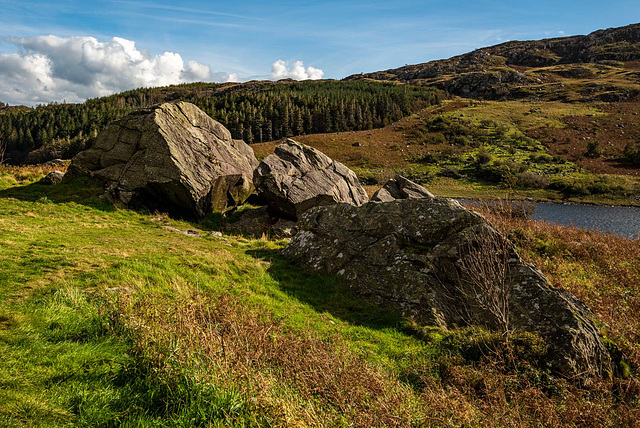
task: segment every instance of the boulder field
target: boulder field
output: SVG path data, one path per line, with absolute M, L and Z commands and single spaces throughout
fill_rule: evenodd
M 369 201 L 354 172 L 315 149 L 289 139 L 275 148 L 275 152 L 258 163 L 251 148 L 241 140 L 233 140 L 228 130 L 192 104 L 177 101 L 138 111 L 114 122 L 98 135 L 91 148 L 74 157 L 65 177 L 88 176 L 102 180 L 109 197 L 126 205 L 164 212 L 181 217 L 197 218 L 241 204 L 256 190 L 253 201 L 264 201 L 263 208 L 242 211 L 237 222 L 225 225 L 225 230 L 232 233 L 270 234 L 284 237 L 295 235 L 283 251 L 284 255 L 314 269 L 332 273 L 342 278 L 345 284 L 368 300 L 390 307 L 420 324 L 453 328 L 478 324 L 507 333 L 515 330 L 538 332 L 548 346 L 548 362 L 554 370 L 568 376 L 587 374 L 603 375 L 611 371 L 611 358 L 599 333 L 598 321 L 589 308 L 569 293 L 553 286 L 536 267 L 523 261 L 509 240 L 493 228 L 485 218 L 450 199 L 435 197 L 423 187 L 402 177 L 391 179 Z

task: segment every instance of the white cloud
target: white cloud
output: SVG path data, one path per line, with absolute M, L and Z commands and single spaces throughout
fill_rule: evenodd
M 179 53 L 168 52 L 154 56 L 143 50 L 137 48 L 134 41 L 116 37 L 106 42 L 100 42 L 94 37 L 75 36 L 66 38 L 50 35 L 26 38 L 11 38 L 6 40 L 19 48 L 19 54 L 0 54 L 0 100 L 14 104 L 25 104 L 30 105 L 55 101 L 79 102 L 87 98 L 103 96 L 138 87 L 160 86 L 179 83 L 208 80 L 211 76 L 210 66 L 189 60 L 186 66 Z
M 302 61 L 296 61 L 290 69 L 288 62 L 279 59 L 272 64 L 272 69 L 271 78 L 275 80 L 290 78 L 297 80 L 313 80 L 322 79 L 324 73 L 322 69 L 312 67 L 312 66 L 305 68 Z
M 18 47 L 18 53 L 0 53 L 0 101 L 16 104 L 36 105 L 40 103 L 61 102 L 81 102 L 89 98 L 104 96 L 139 87 L 161 86 L 198 81 L 239 82 L 251 79 L 276 79 L 290 78 L 298 80 L 321 79 L 324 74 L 323 70 L 309 66 L 305 68 L 302 61 L 297 61 L 290 67 L 288 62 L 280 60 L 273 63 L 271 75 L 260 75 L 244 78 L 235 73 L 213 72 L 209 65 L 190 60 L 186 64 L 180 54 L 171 52 L 154 55 L 137 48 L 134 41 L 117 37 L 105 42 L 99 42 L 96 38 L 85 36 L 61 37 L 50 35 L 34 37 L 9 38 L 3 40 Z

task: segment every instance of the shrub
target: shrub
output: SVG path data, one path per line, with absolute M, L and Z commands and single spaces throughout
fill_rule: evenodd
M 603 152 L 598 141 L 590 141 L 587 145 L 587 149 L 585 153 L 585 156 L 589 158 L 598 158 L 602 156 L 602 152 Z
M 498 183 L 508 187 L 514 187 L 517 182 L 517 174 L 522 173 L 526 170 L 526 166 L 520 163 L 512 161 L 495 161 L 489 164 L 476 164 L 474 175 L 478 178 L 493 183 Z
M 534 154 L 530 156 L 531 163 L 532 162 L 538 164 L 548 164 L 554 162 L 554 157 L 551 156 L 547 154 L 540 154 L 538 155 Z
M 516 174 L 516 186 L 525 189 L 529 188 L 540 189 L 547 187 L 549 184 L 549 179 L 541 174 L 534 172 L 524 172 Z
M 623 161 L 632 165 L 636 166 L 640 166 L 640 142 L 636 142 L 634 143 L 628 143 L 625 147 L 623 153 Z
M 492 159 L 492 156 L 486 151 L 484 150 L 479 152 L 476 158 L 476 163 L 479 165 L 484 165 L 489 163 Z
M 462 178 L 462 175 L 459 169 L 455 167 L 451 166 L 443 166 L 441 170 L 438 175 L 443 177 L 447 177 L 457 179 Z
M 437 154 L 429 152 L 424 155 L 420 157 L 416 160 L 418 163 L 425 164 L 436 164 L 441 160 L 440 155 L 438 152 Z

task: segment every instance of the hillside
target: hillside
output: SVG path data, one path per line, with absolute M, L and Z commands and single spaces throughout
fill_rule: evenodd
M 180 100 L 192 102 L 228 128 L 234 137 L 250 143 L 268 141 L 297 134 L 371 129 L 387 125 L 424 107 L 438 102 L 444 96 L 439 91 L 392 83 L 374 82 L 304 81 L 283 80 L 278 82 L 249 82 L 242 84 L 197 83 L 157 88 L 142 88 L 107 97 L 89 100 L 84 103 L 40 106 L 34 109 L 11 107 L 0 111 L 0 148 L 5 150 L 5 160 L 10 163 L 39 163 L 55 158 L 70 158 L 78 152 L 109 123 L 135 110 L 168 101 Z
M 632 426 L 640 417 L 637 398 L 640 388 L 627 363 L 635 370 L 640 362 L 637 337 L 640 325 L 636 287 L 640 277 L 637 241 L 484 212 L 516 242 L 526 259 L 536 262 L 552 280 L 582 298 L 609 326 L 607 333 L 612 351 L 624 356 L 614 377 L 583 385 L 552 375 L 539 360 L 545 349 L 534 335 L 513 335 L 509 345 L 500 334 L 476 329 L 443 330 L 406 324 L 390 312 L 368 304 L 344 288 L 334 277 L 316 274 L 284 260 L 278 252 L 287 242 L 213 233 L 225 219 L 216 214 L 199 223 L 184 223 L 161 215 L 117 209 L 99 197 L 100 188 L 82 180 L 48 187 L 34 182 L 48 170 L 41 167 L 0 168 L 0 302 L 0 425 L 7 426 L 152 426 L 422 426 L 426 425 L 559 426 Z
M 491 99 L 522 99 L 574 101 L 620 101 L 634 99 L 640 92 L 639 74 L 640 68 L 640 23 L 623 27 L 597 31 L 585 36 L 577 36 L 530 41 L 514 41 L 479 49 L 469 53 L 446 59 L 377 72 L 346 77 L 349 81 L 365 79 L 384 81 L 395 81 L 438 88 L 458 96 Z
M 510 197 L 546 200 L 635 205 L 639 205 L 640 181 L 638 166 L 625 160 L 625 147 L 634 147 L 640 133 L 636 119 L 636 110 L 640 105 L 634 102 L 618 103 L 565 103 L 557 101 L 473 101 L 457 99 L 427 108 L 384 128 L 366 131 L 303 135 L 294 138 L 317 148 L 354 169 L 363 182 L 370 185 L 380 185 L 397 173 L 422 183 L 446 196 L 480 198 Z M 259 158 L 271 153 L 277 142 L 252 145 Z M 597 153 L 591 154 L 588 149 L 596 146 Z

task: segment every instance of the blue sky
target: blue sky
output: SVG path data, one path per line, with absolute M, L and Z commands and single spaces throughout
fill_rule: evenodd
M 115 37 L 135 42 L 135 49 L 142 52 L 146 62 L 129 70 L 121 85 L 165 83 L 157 74 L 138 79 L 134 74 L 153 67 L 156 74 L 167 72 L 160 66 L 168 57 L 158 60 L 165 52 L 180 54 L 182 73 L 173 68 L 172 78 L 184 81 L 205 77 L 209 80 L 288 77 L 304 78 L 308 77 L 341 78 L 354 73 L 375 71 L 457 55 L 477 48 L 515 39 L 521 40 L 589 33 L 597 29 L 626 25 L 640 21 L 640 5 L 639 1 L 436 1 L 291 1 L 287 0 L 269 1 L 130 1 L 124 0 L 86 1 L 0 0 L 0 86 L 14 85 L 13 92 L 0 90 L 0 101 L 34 103 L 51 101 L 47 97 L 68 96 L 72 101 L 121 89 L 116 83 L 92 82 L 93 88 L 83 91 L 81 87 L 88 80 L 75 81 L 60 76 L 64 68 L 71 68 L 79 57 L 70 53 L 82 49 L 84 37 L 90 37 L 96 52 L 115 52 L 119 47 L 102 45 Z M 62 39 L 78 37 L 62 51 L 60 39 L 35 42 L 35 37 L 53 35 Z M 35 95 L 18 86 L 33 83 L 45 85 Z M 24 77 L 29 67 L 42 67 L 31 81 Z M 284 64 L 278 73 L 274 63 L 280 59 Z M 294 71 L 296 61 L 303 61 L 303 65 Z M 49 53 L 57 45 L 55 56 Z M 109 73 L 117 73 L 117 68 L 111 68 Z M 37 62 L 48 57 L 48 63 Z M 208 73 L 200 66 L 208 66 Z

